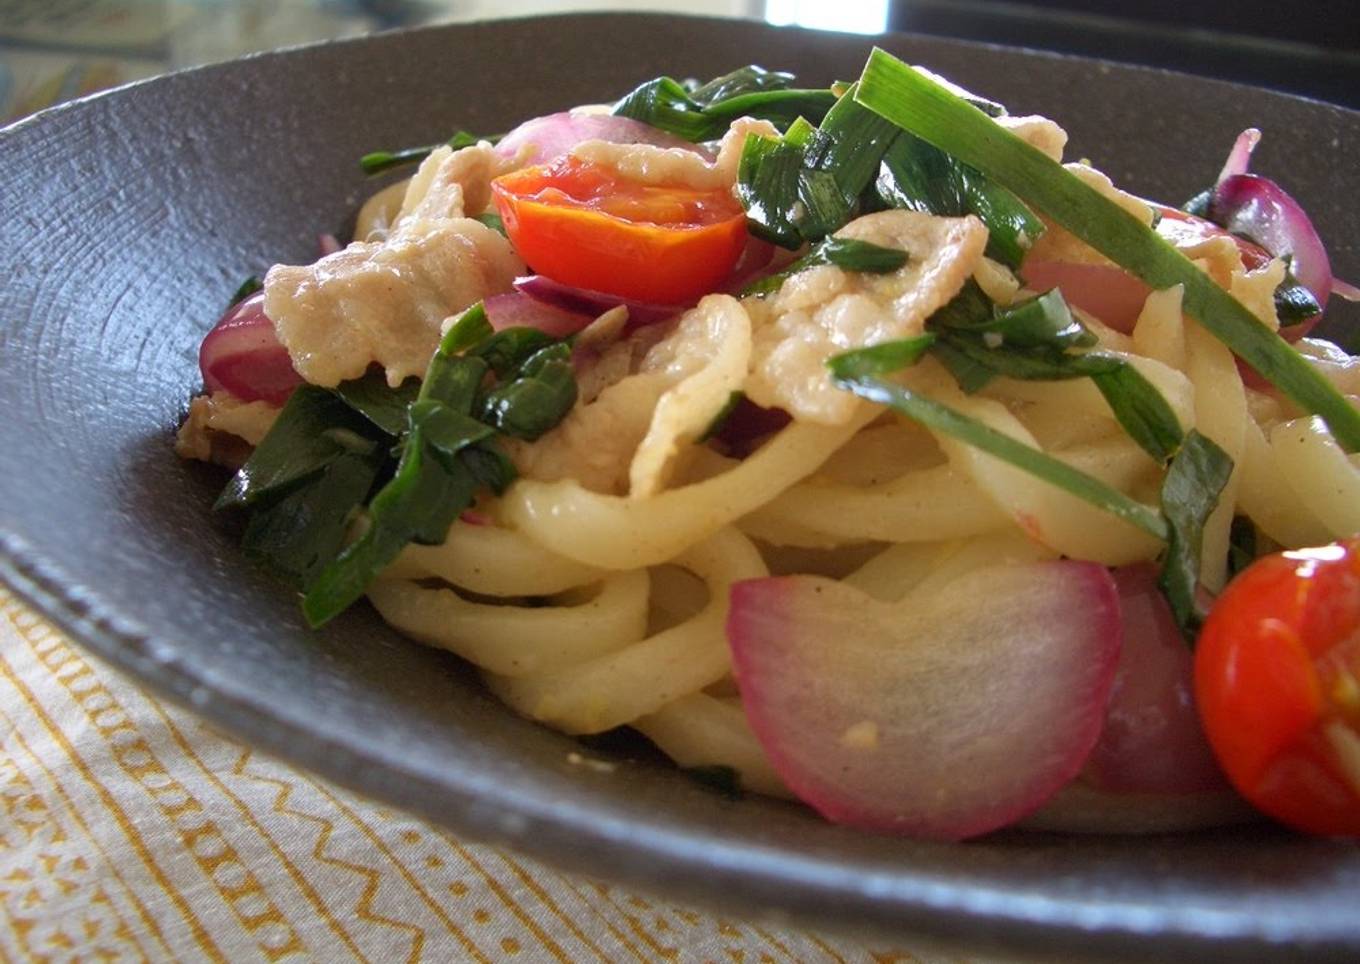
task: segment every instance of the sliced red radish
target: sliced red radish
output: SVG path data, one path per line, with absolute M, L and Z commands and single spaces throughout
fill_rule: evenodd
M 701 155 L 710 160 L 712 155 L 700 146 L 635 119 L 605 114 L 562 112 L 531 119 L 518 126 L 499 141 L 494 149 L 499 156 L 520 161 L 526 166 L 547 163 L 584 141 L 597 140 L 625 144 L 641 143 L 666 148 L 681 148 Z
M 483 305 L 488 320 L 494 329 L 498 331 L 509 327 L 533 327 L 556 338 L 563 338 L 582 330 L 594 320 L 595 315 L 571 311 L 536 299 L 518 291 L 513 291 L 485 298 Z
M 1124 333 L 1132 331 L 1151 289 L 1146 283 L 1114 265 L 1041 261 L 1025 260 L 1021 270 L 1026 286 L 1042 293 L 1058 287 L 1068 304 L 1092 315 L 1108 326 Z
M 842 583 L 808 575 L 745 581 L 733 586 L 727 630 L 747 718 L 778 773 L 798 796 L 832 821 L 865 829 L 941 839 L 962 839 L 1006 826 L 1036 809 L 1079 771 L 1101 731 L 1120 648 L 1119 597 L 1106 568 L 1083 562 L 1048 562 L 973 571 L 926 597 L 885 605 Z
M 1119 592 L 1124 641 L 1104 729 L 1089 759 L 1084 776 L 1097 788 L 1116 792 L 1182 794 L 1204 791 L 1225 791 L 1229 788 L 1202 730 L 1193 699 L 1193 657 L 1156 582 L 1156 572 L 1150 564 L 1117 568 L 1113 574 Z
M 277 338 L 273 324 L 265 313 L 263 292 L 257 292 L 229 309 L 204 339 L 200 347 L 199 362 L 206 389 L 210 392 L 226 391 L 243 401 L 263 401 L 281 406 L 302 379 L 294 369 L 289 354 Z

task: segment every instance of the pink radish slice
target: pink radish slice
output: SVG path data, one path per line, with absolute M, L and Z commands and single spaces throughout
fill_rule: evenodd
M 697 145 L 635 119 L 604 114 L 562 112 L 531 119 L 518 126 L 499 141 L 494 149 L 497 155 L 508 160 L 517 159 L 525 166 L 547 163 L 584 141 L 597 140 L 623 144 L 647 144 L 665 148 L 679 148 L 691 151 L 711 161 L 712 155 Z
M 1052 562 L 974 571 L 926 597 L 887 605 L 839 582 L 807 575 L 744 581 L 732 587 L 727 631 L 746 715 L 775 769 L 798 796 L 830 820 L 859 828 L 939 839 L 963 839 L 1005 826 L 1035 810 L 1079 771 L 1099 736 L 1119 654 L 1120 626 L 1117 591 L 1108 570 L 1093 563 Z
M 1028 288 L 1043 292 L 1059 287 L 1067 303 L 1092 315 L 1108 326 L 1124 333 L 1132 331 L 1151 289 L 1147 284 L 1120 268 L 1110 265 L 1026 260 L 1020 271 Z
M 1203 733 L 1193 699 L 1193 657 L 1178 629 L 1163 595 L 1157 588 L 1155 570 L 1149 564 L 1117 568 L 1112 574 L 1119 591 L 1124 640 L 1104 728 L 1084 771 L 1095 788 L 1117 792 L 1186 794 L 1202 791 L 1225 791 L 1229 788 Z
M 272 321 L 264 314 L 264 292 L 257 292 L 229 309 L 204 339 L 200 347 L 199 362 L 205 386 L 209 392 L 225 391 L 244 401 L 263 401 L 281 406 L 302 379 L 294 369 L 288 352 L 277 339 Z
M 563 338 L 582 330 L 594 320 L 595 315 L 570 311 L 534 298 L 518 291 L 487 297 L 483 303 L 488 320 L 494 329 L 498 331 L 509 327 L 532 327 L 556 338 Z

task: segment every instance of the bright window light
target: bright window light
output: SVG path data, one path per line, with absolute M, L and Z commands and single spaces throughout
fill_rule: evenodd
M 863 34 L 879 34 L 887 30 L 889 0 L 765 0 L 765 21 L 778 25 L 795 25 L 811 28 Z

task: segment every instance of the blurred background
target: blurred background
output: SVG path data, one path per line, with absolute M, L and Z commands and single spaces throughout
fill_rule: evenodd
M 312 40 L 354 36 L 394 27 L 583 10 L 654 10 L 766 20 L 773 23 L 869 34 L 895 30 L 965 38 L 1147 64 L 1275 88 L 1360 109 L 1360 0 L 1232 0 L 1029 0 L 686 0 L 381 0 L 0 0 L 0 124 L 67 99 L 166 71 Z

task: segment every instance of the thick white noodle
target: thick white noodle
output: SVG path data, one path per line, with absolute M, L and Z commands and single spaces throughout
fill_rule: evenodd
M 474 525 L 456 520 L 443 544 L 436 546 L 408 545 L 401 554 L 383 573 L 383 577 L 416 579 L 434 576 L 473 593 L 492 596 L 551 596 L 571 588 L 596 582 L 606 575 L 606 571 L 548 551 L 516 531 L 492 525 Z
M 570 480 L 549 482 L 521 479 L 503 496 L 502 511 L 507 522 L 553 552 L 602 568 L 629 569 L 666 562 L 764 503 L 816 469 L 863 426 L 879 414 L 873 406 L 863 404 L 849 423 L 837 427 L 795 422 L 730 471 L 694 484 L 662 492 L 649 499 L 634 499 L 588 491 Z
M 1270 438 L 1276 464 L 1288 485 L 1328 530 L 1330 538 L 1344 538 L 1360 532 L 1360 461 L 1355 455 L 1348 456 L 1332 437 L 1322 417 L 1312 416 L 1282 423 L 1273 429 Z
M 730 767 L 737 771 L 742 789 L 788 799 L 794 797 L 774 770 L 749 726 L 739 700 L 721 699 L 702 693 L 695 693 L 671 702 L 655 712 L 635 720 L 632 725 L 644 734 L 681 766 L 692 767 L 717 765 Z
M 1233 461 L 1233 471 L 1204 527 L 1201 556 L 1200 580 L 1213 592 L 1221 590 L 1227 581 L 1227 564 L 1231 525 L 1237 499 L 1248 417 L 1245 390 L 1232 352 L 1193 320 L 1186 325 L 1187 371 L 1195 387 L 1196 429 L 1221 447 Z
M 370 587 L 367 595 L 384 619 L 401 631 L 429 645 L 448 650 L 490 671 L 510 677 L 557 670 L 617 650 L 645 636 L 648 613 L 648 575 L 640 570 L 611 575 L 583 600 L 543 606 L 476 603 L 447 588 L 428 588 L 406 580 L 381 579 Z
M 1239 506 L 1265 534 L 1283 546 L 1297 547 L 1321 544 L 1332 538 L 1329 529 L 1304 502 L 1285 478 L 1274 448 L 1260 427 L 1250 420 L 1246 428 L 1244 451 L 1238 495 Z
M 673 561 L 704 579 L 710 595 L 706 606 L 693 618 L 612 653 L 559 670 L 515 678 L 487 674 L 487 682 L 495 693 L 519 712 L 570 733 L 594 733 L 622 725 L 653 712 L 680 697 L 696 692 L 728 676 L 731 665 L 725 630 L 729 589 L 734 581 L 766 576 L 769 572 L 753 544 L 733 527 L 726 527 L 682 553 Z

